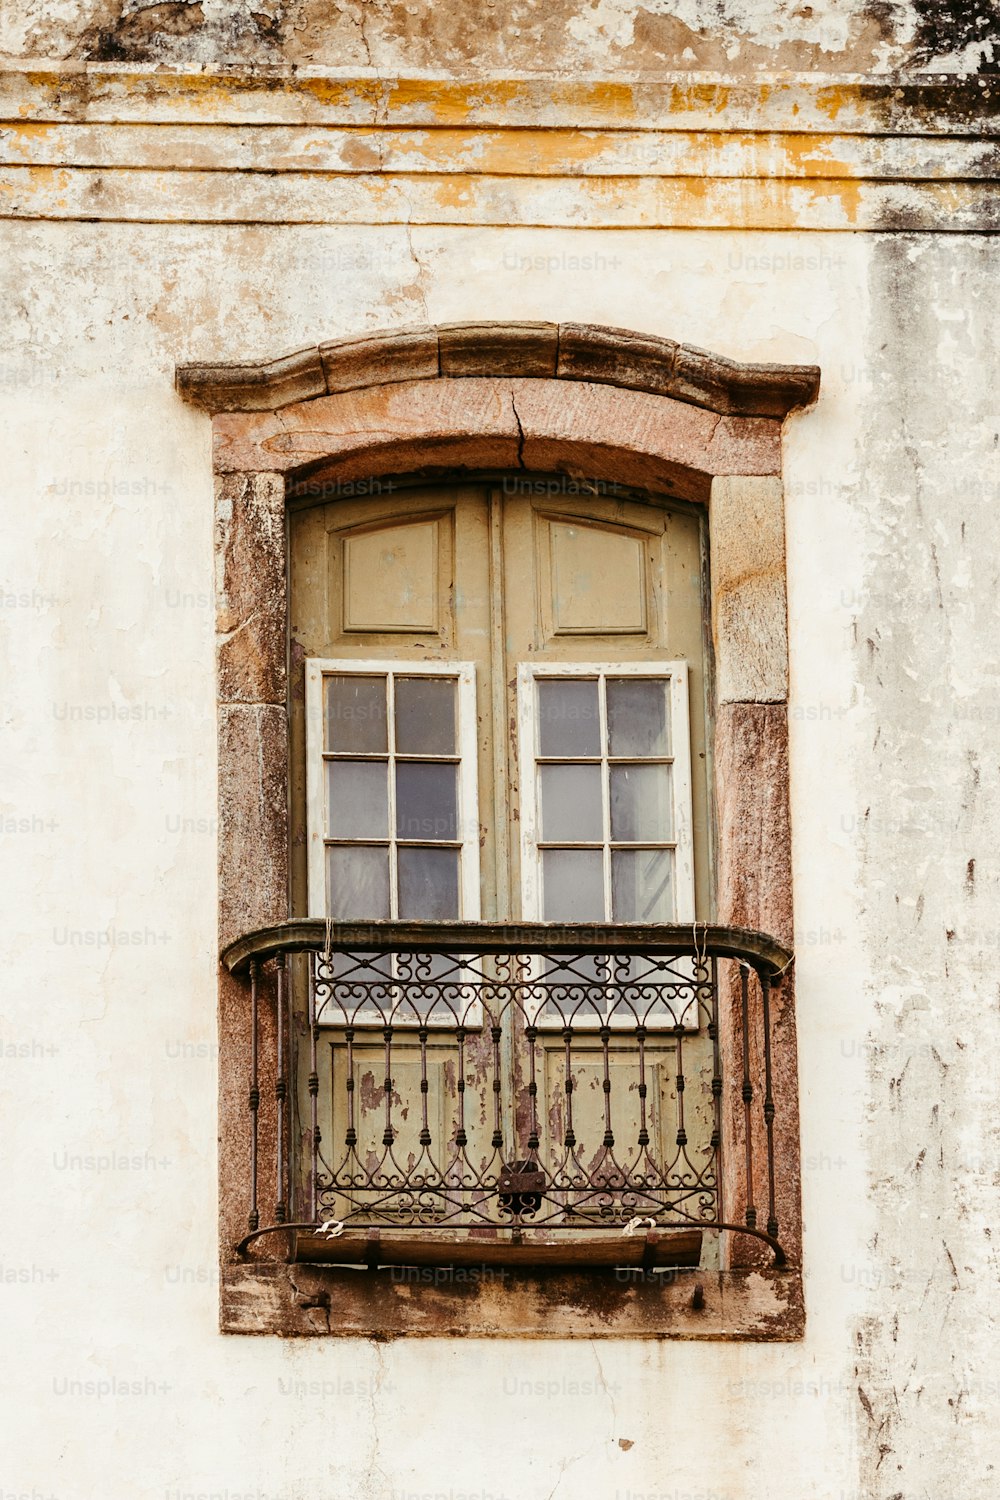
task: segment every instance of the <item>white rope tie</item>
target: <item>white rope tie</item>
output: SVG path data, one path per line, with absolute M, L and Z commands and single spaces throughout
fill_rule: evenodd
M 701 924 L 701 941 L 699 945 L 698 934 L 698 922 L 693 922 L 692 927 L 693 943 L 696 967 L 700 972 L 704 967 L 707 955 L 707 923 Z
M 644 1225 L 650 1229 L 656 1229 L 656 1221 L 653 1217 L 636 1216 L 627 1224 L 624 1230 L 625 1237 L 632 1237 L 641 1231 Z

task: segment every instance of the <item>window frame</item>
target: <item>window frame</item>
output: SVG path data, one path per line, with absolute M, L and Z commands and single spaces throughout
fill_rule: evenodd
M 480 920 L 481 910 L 476 688 L 475 664 L 467 662 L 405 660 L 397 658 L 307 658 L 305 666 L 306 803 L 308 916 L 331 920 L 326 879 L 326 849 L 329 842 L 327 835 L 326 779 L 324 769 L 327 757 L 325 735 L 324 678 L 336 675 L 385 676 L 389 703 L 396 677 L 447 677 L 456 680 L 456 757 L 459 784 L 457 801 L 460 863 L 459 894 L 459 920 Z M 387 846 L 392 864 L 398 844 L 390 800 Z M 398 759 L 392 736 L 387 739 L 387 763 L 392 767 Z M 365 839 L 343 841 L 365 844 Z M 395 886 L 390 876 L 390 894 Z
M 792 937 L 782 423 L 792 409 L 815 400 L 820 371 L 806 366 L 740 366 L 678 345 L 626 329 L 483 324 L 379 334 L 371 341 L 325 345 L 270 364 L 180 367 L 177 384 L 187 399 L 212 413 L 215 443 L 220 813 L 219 942 L 230 945 L 288 920 L 290 883 L 289 692 L 299 691 L 301 666 L 288 649 L 287 510 L 329 482 L 332 496 L 377 493 L 401 475 L 517 473 L 521 484 L 584 474 L 588 493 L 605 482 L 657 504 L 691 504 L 706 514 L 712 543 L 706 569 L 711 610 L 714 816 L 718 819 L 718 921 Z M 294 1271 L 278 1262 L 234 1262 L 229 1248 L 246 1229 L 242 1194 L 231 1173 L 232 1152 L 248 1139 L 243 1091 L 222 1087 L 220 1323 L 224 1333 L 363 1337 L 457 1335 L 571 1338 L 798 1339 L 803 1331 L 794 970 L 771 995 L 773 1020 L 783 1036 L 776 1081 L 788 1094 L 776 1127 L 777 1150 L 788 1174 L 778 1196 L 790 1266 L 769 1269 L 741 1250 L 717 1278 L 701 1278 L 694 1308 L 687 1279 L 640 1277 L 634 1286 L 606 1288 L 589 1269 L 551 1283 L 533 1271 L 511 1270 L 517 1297 L 502 1297 L 476 1280 L 423 1287 L 419 1298 L 374 1269 L 368 1278 L 326 1265 Z M 221 1076 L 245 1065 L 248 986 L 225 962 L 219 981 Z M 420 379 L 384 386 L 386 368 L 413 374 L 415 340 L 430 352 Z M 353 375 L 346 395 L 332 394 L 322 372 L 346 366 Z M 520 376 L 531 377 L 520 424 L 508 419 Z M 622 350 L 637 373 L 633 388 L 621 388 Z M 484 430 L 483 394 L 501 422 Z M 457 357 L 466 373 L 494 381 L 451 379 Z M 250 1002 L 273 1006 L 273 983 Z M 545 455 L 540 480 L 522 470 Z M 279 413 L 293 403 L 294 433 Z

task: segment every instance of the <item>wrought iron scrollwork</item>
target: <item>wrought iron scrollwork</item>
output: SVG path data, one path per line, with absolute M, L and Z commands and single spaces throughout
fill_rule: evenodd
M 768 1242 L 781 1262 L 774 1150 L 775 1095 L 771 1054 L 770 992 L 791 956 L 764 935 L 719 928 L 556 928 L 541 924 L 380 924 L 341 926 L 298 922 L 244 938 L 223 956 L 233 971 L 249 973 L 251 993 L 249 1226 L 240 1249 L 264 1234 L 336 1221 L 346 1235 L 406 1229 L 442 1239 L 465 1233 L 485 1245 L 503 1231 L 622 1233 L 635 1222 L 671 1229 L 736 1229 Z M 721 1170 L 727 1110 L 736 1110 L 744 1156 L 741 1175 Z M 720 963 L 738 963 L 734 1004 L 720 1011 Z M 272 1213 L 262 1211 L 261 1155 L 274 1162 Z M 270 1055 L 262 1066 L 262 1012 L 268 1009 Z M 742 1058 L 742 1078 L 727 1079 L 723 1063 Z M 275 1096 L 267 1109 L 262 1092 L 264 1071 Z M 758 1223 L 763 1191 L 765 1228 Z

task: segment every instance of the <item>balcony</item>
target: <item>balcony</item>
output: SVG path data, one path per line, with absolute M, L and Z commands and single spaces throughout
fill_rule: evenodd
M 791 963 L 791 953 L 765 934 L 724 927 L 554 926 L 546 924 L 414 923 L 333 924 L 299 920 L 247 935 L 225 950 L 222 961 L 247 984 L 246 1232 L 236 1248 L 240 1256 L 363 1266 L 475 1265 L 660 1267 L 786 1262 L 779 1226 L 771 1008 L 771 992 Z

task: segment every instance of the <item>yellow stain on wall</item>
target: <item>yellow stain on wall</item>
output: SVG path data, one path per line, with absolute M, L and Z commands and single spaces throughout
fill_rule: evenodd
M 6 147 L 29 162 L 33 156 L 35 147 L 39 145 L 43 146 L 54 138 L 58 139 L 58 133 L 64 128 L 57 124 L 24 122 L 6 127 L 0 126 L 0 139 Z

